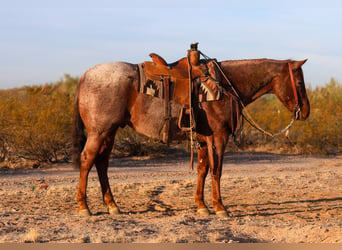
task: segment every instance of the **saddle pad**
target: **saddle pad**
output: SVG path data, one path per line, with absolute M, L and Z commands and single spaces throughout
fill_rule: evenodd
M 138 89 L 137 89 L 139 93 L 141 93 L 155 97 L 163 99 L 165 98 L 163 88 L 164 88 L 163 81 L 163 76 L 155 77 L 152 78 L 146 73 L 145 68 L 145 63 L 140 63 L 142 64 L 138 64 L 140 80 L 139 81 Z M 170 93 L 170 99 L 173 99 L 174 87 L 174 83 L 170 81 L 170 87 L 169 85 Z

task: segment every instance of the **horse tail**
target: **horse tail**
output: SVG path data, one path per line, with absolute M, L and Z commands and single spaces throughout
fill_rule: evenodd
M 79 168 L 80 166 L 81 153 L 85 145 L 87 138 L 85 134 L 84 127 L 85 129 L 84 124 L 80 115 L 79 110 L 79 87 L 82 80 L 82 77 L 79 82 L 76 91 L 74 103 L 74 109 L 72 125 L 72 139 L 73 137 L 72 146 L 73 162 L 76 168 Z

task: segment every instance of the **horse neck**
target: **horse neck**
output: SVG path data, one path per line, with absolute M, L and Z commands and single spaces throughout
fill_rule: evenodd
M 229 80 L 234 86 L 236 88 L 239 95 L 245 105 L 249 104 L 261 96 L 268 93 L 272 93 L 273 90 L 272 81 L 280 72 L 282 65 L 280 68 L 280 61 L 265 59 L 256 59 L 254 60 L 243 60 L 225 61 L 221 62 L 221 66 Z

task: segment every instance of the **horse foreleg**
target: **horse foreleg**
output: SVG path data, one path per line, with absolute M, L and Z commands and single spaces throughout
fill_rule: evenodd
M 217 216 L 222 217 L 227 217 L 227 213 L 225 208 L 222 202 L 221 194 L 220 189 L 220 184 L 222 172 L 222 158 L 221 156 L 217 156 L 218 160 L 217 165 L 217 170 L 215 171 L 211 171 L 212 183 L 212 199 L 213 207 L 215 208 L 215 212 Z
M 119 209 L 116 204 L 115 202 L 111 191 L 109 182 L 108 177 L 108 172 L 109 158 L 114 142 L 114 136 L 108 136 L 105 140 L 102 146 L 98 156 L 95 161 L 95 163 L 98 175 L 100 181 L 103 198 L 104 203 L 108 206 L 108 210 L 111 215 L 115 215 L 120 213 Z
M 226 143 L 225 136 L 220 136 L 215 137 L 215 143 L 208 143 L 208 155 L 210 170 L 212 181 L 212 200 L 213 206 L 218 217 L 227 217 L 227 212 L 222 202 L 220 188 L 220 183 L 222 172 L 223 155 Z
M 87 141 L 83 150 L 81 154 L 80 175 L 79 182 L 77 197 L 76 198 L 79 205 L 78 212 L 78 213 L 83 216 L 90 216 L 91 214 L 89 209 L 87 205 L 86 197 L 86 193 L 88 177 L 89 172 L 94 162 L 103 141 L 99 136 L 93 136 L 89 135 Z
M 198 173 L 197 184 L 196 188 L 195 197 L 195 202 L 197 203 L 198 207 L 197 211 L 200 215 L 204 215 L 205 216 L 209 215 L 208 209 L 204 202 L 204 193 L 205 179 L 208 173 L 209 166 L 208 161 L 208 151 L 207 147 L 203 147 L 198 150 L 198 167 L 197 165 Z

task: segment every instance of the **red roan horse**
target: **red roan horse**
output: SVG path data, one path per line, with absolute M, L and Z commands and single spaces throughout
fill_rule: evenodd
M 80 175 L 77 199 L 79 205 L 78 214 L 89 217 L 90 213 L 86 200 L 86 192 L 88 175 L 91 168 L 95 162 L 100 182 L 104 201 L 108 208 L 111 215 L 120 213 L 112 195 L 107 174 L 110 153 L 112 149 L 117 128 L 128 125 L 132 127 L 138 132 L 151 138 L 160 139 L 160 133 L 164 125 L 164 100 L 141 93 L 136 90 L 139 79 L 139 70 L 137 65 L 123 62 L 114 62 L 101 64 L 93 67 L 84 73 L 79 82 L 76 94 L 74 108 L 73 131 L 74 161 L 80 168 Z M 264 94 L 271 93 L 276 95 L 286 108 L 292 112 L 297 111 L 296 119 L 304 120 L 309 116 L 310 107 L 304 83 L 303 74 L 301 67 L 306 61 L 257 59 L 251 60 L 221 61 L 220 65 L 223 72 L 236 89 L 239 95 L 240 101 L 246 106 Z M 197 111 L 196 130 L 196 138 L 200 145 L 198 152 L 198 177 L 195 195 L 195 200 L 198 206 L 198 214 L 209 215 L 208 209 L 204 202 L 204 189 L 205 179 L 209 170 L 212 178 L 212 202 L 217 216 L 224 217 L 228 215 L 221 199 L 220 188 L 224 150 L 232 131 L 231 119 L 234 111 L 231 107 L 231 97 L 224 94 L 222 100 L 201 103 Z M 172 117 L 170 126 L 172 139 L 177 140 L 184 137 L 184 133 L 177 127 L 177 120 L 182 106 L 176 103 L 172 103 Z M 221 86 L 228 86 L 225 78 L 221 76 Z M 88 130 L 86 138 L 84 129 Z

